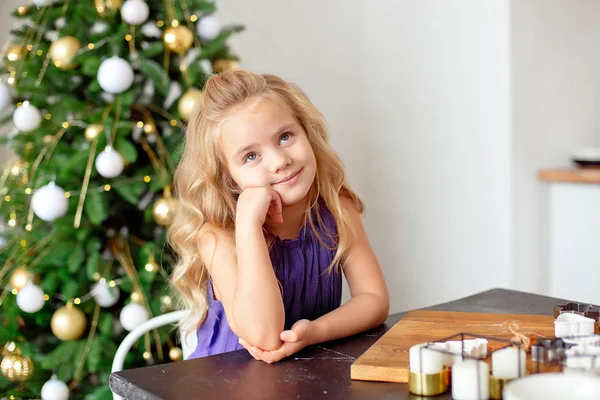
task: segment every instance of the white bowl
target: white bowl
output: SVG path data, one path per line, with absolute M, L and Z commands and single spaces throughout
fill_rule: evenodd
M 585 335 L 592 335 L 594 332 L 594 325 L 596 322 L 594 319 L 588 318 L 578 314 L 570 313 L 562 313 L 554 320 L 555 328 L 555 336 L 559 337 Z
M 570 373 L 545 373 L 530 375 L 510 382 L 504 387 L 503 396 L 503 400 L 596 400 L 600 399 L 600 377 L 589 374 L 572 372 Z

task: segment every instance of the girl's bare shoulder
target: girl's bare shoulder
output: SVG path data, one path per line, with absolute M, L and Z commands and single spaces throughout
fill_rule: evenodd
M 200 230 L 197 241 L 199 251 L 202 258 L 210 257 L 216 250 L 223 251 L 231 250 L 235 251 L 235 233 L 233 229 L 224 229 L 213 225 L 209 223 L 205 223 Z

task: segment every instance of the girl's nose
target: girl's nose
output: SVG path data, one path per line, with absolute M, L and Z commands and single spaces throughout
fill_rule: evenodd
M 281 151 L 277 151 L 272 154 L 270 162 L 271 172 L 275 173 L 279 172 L 289 166 L 291 162 L 290 157 L 286 153 Z

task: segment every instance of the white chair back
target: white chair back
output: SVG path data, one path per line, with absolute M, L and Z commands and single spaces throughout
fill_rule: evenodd
M 154 317 L 143 323 L 128 334 L 120 344 L 114 356 L 111 372 L 122 371 L 124 361 L 127 354 L 131 348 L 145 333 L 162 326 L 179 323 L 183 319 L 189 314 L 189 310 L 182 310 L 180 311 L 175 311 Z M 180 339 L 183 356 L 185 360 L 195 349 L 197 345 L 197 341 L 196 330 L 183 337 L 180 332 Z M 122 400 L 121 397 L 113 393 L 113 400 Z

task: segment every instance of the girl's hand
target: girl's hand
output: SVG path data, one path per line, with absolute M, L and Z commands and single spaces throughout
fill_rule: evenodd
M 265 224 L 266 218 L 268 214 L 275 223 L 283 223 L 282 210 L 282 203 L 281 198 L 275 190 L 269 187 L 251 187 L 244 190 L 240 195 L 238 199 L 236 211 L 237 219 L 245 219 L 249 218 L 253 221 L 259 222 L 261 226 Z
M 270 364 L 271 363 L 276 362 L 301 350 L 305 347 L 311 344 L 310 339 L 311 321 L 304 319 L 296 322 L 290 330 L 284 331 L 280 334 L 280 339 L 284 342 L 279 349 L 272 351 L 264 351 L 255 346 L 251 346 L 240 337 L 239 342 L 256 360 L 261 360 Z

